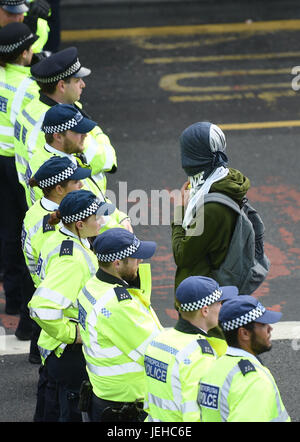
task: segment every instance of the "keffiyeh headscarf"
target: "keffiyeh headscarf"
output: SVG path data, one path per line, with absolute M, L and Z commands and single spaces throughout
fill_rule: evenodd
M 180 139 L 181 155 L 182 167 L 189 177 L 191 185 L 190 197 L 183 222 L 183 227 L 186 231 L 191 225 L 195 216 L 197 204 L 204 195 L 208 193 L 212 184 L 222 179 L 227 175 L 229 171 L 227 167 L 228 162 L 228 158 L 226 154 L 226 140 L 223 131 L 217 126 L 208 122 L 199 122 L 191 125 L 182 132 Z

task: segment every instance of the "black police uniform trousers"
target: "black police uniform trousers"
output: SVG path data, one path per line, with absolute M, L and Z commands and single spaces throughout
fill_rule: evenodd
M 92 422 L 113 422 L 115 418 L 115 421 L 124 422 L 142 422 L 147 418 L 147 413 L 141 410 L 139 417 L 131 418 L 122 417 L 118 418 L 116 414 L 114 418 L 114 413 L 111 413 L 109 409 L 120 409 L 127 403 L 121 402 L 106 400 L 97 397 L 93 392 L 90 404 L 88 414 L 89 420 Z
M 81 413 L 78 408 L 79 397 L 79 393 L 82 382 L 88 379 L 86 368 L 86 362 L 82 350 L 82 344 L 73 344 L 71 345 L 67 345 L 63 353 L 59 359 L 53 351 L 46 359 L 45 365 L 47 370 L 47 377 L 48 375 L 51 383 L 56 382 L 57 395 L 59 406 L 59 416 L 58 420 L 61 422 L 82 422 Z M 47 403 L 47 395 L 45 407 L 53 411 L 53 407 Z M 45 420 L 50 420 L 46 415 Z M 53 401 L 53 396 L 49 399 Z
M 15 158 L 0 155 L 0 195 L 1 207 L 0 228 L 1 248 L 3 268 L 3 284 L 6 300 L 6 305 L 5 310 L 7 314 L 18 314 L 21 310 L 21 317 L 24 316 L 22 328 L 28 331 L 32 328 L 32 322 L 28 313 L 27 304 L 31 298 L 34 291 L 34 286 L 26 265 L 21 245 L 21 233 L 23 221 L 27 208 L 25 192 L 18 180 L 15 164 Z

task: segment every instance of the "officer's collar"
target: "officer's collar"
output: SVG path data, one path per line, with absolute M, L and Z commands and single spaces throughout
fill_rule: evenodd
M 240 348 L 228 346 L 226 353 L 226 355 L 233 356 L 237 356 L 241 357 L 241 356 L 254 359 L 258 362 L 261 363 L 260 359 L 256 356 L 251 353 L 247 352 L 247 351 Z
M 200 334 L 206 336 L 207 336 L 207 333 L 203 330 L 190 323 L 190 322 L 184 319 L 180 316 L 174 328 L 178 331 L 189 334 Z
M 40 201 L 40 206 L 41 204 L 42 208 L 50 212 L 52 212 L 58 209 L 59 205 L 55 202 L 48 199 L 44 197 L 42 197 Z
M 58 104 L 57 102 L 48 96 L 41 92 L 40 93 L 40 98 L 39 98 L 41 102 L 51 107 L 52 107 Z
M 106 272 L 100 268 L 99 268 L 97 272 L 96 273 L 96 277 L 100 280 L 104 282 L 106 282 L 110 284 L 116 284 L 121 285 L 125 287 L 129 287 L 128 283 L 125 281 L 117 277 Z
M 51 107 L 52 107 L 58 104 L 58 102 L 57 102 L 47 95 L 41 92 L 40 91 L 40 95 L 39 100 L 43 103 Z M 78 109 L 84 117 L 91 119 L 91 117 L 84 111 L 78 106 L 77 102 L 72 103 L 72 105 Z
M 55 148 L 47 143 L 45 143 L 44 148 L 48 153 L 51 153 L 58 156 L 65 157 L 69 158 L 74 164 L 77 164 L 76 159 L 74 156 L 75 155 L 69 154 L 67 153 L 59 150 Z
M 69 236 L 67 237 L 72 237 L 78 240 L 85 246 L 89 249 L 91 248 L 91 246 L 87 238 L 79 238 L 78 236 L 68 229 L 67 228 L 67 227 L 63 225 L 59 230 L 62 234 Z

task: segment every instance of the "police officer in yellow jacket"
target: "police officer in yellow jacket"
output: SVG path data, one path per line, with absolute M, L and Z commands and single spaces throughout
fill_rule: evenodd
M 141 264 L 141 260 L 151 258 L 156 248 L 156 243 L 149 241 L 141 241 L 132 233 L 122 228 L 112 228 L 99 235 L 92 244 L 99 262 L 99 268 L 95 276 L 89 280 L 81 291 L 78 298 L 80 333 L 83 343 L 83 348 L 89 378 L 93 391 L 91 403 L 88 413 L 91 421 L 137 421 L 144 420 L 145 414 L 142 409 L 143 405 L 145 385 L 144 352 L 147 345 L 162 328 L 160 323 L 150 304 L 151 286 L 150 264 Z
M 91 173 L 89 169 L 79 167 L 66 157 L 59 157 L 53 156 L 42 165 L 30 180 L 30 186 L 37 186 L 43 190 L 43 197 L 39 200 L 27 211 L 23 222 L 22 235 L 22 247 L 26 263 L 36 288 L 39 282 L 36 273 L 39 255 L 42 247 L 45 242 L 56 229 L 56 226 L 52 226 L 48 224 L 49 219 L 52 212 L 58 209 L 59 205 L 62 200 L 69 192 L 81 189 L 83 185 L 81 180 L 88 177 Z M 40 329 L 35 322 L 31 320 L 33 328 L 31 339 L 29 358 L 29 362 L 34 363 L 40 363 L 40 357 L 36 343 L 39 335 Z M 23 316 L 29 315 L 27 304 L 31 300 L 27 298 L 26 309 L 21 311 L 21 321 Z
M 221 302 L 234 297 L 238 294 L 237 288 L 233 286 L 220 287 L 216 281 L 208 277 L 192 276 L 182 280 L 175 293 L 176 305 L 180 313 L 180 317 L 175 327 L 163 331 L 151 341 L 146 350 L 145 355 L 146 382 L 145 409 L 148 413 L 147 422 L 200 422 L 200 412 L 197 400 L 199 376 L 204 374 L 210 369 L 217 355 L 209 342 L 207 332 L 218 324 L 218 318 Z
M 279 391 L 271 372 L 258 360 L 258 355 L 271 349 L 271 334 L 272 328 L 270 324 L 278 322 L 283 314 L 268 310 L 254 297 L 246 295 L 240 295 L 235 299 L 227 301 L 222 305 L 220 313 L 219 320 L 229 347 L 225 355 L 219 358 L 205 375 L 201 377 L 198 400 L 201 410 L 201 422 L 288 422 L 290 418 L 282 402 Z
M 53 156 L 62 156 L 67 157 L 77 164 L 83 165 L 78 157 L 85 150 L 85 141 L 89 134 L 87 134 L 95 128 L 96 123 L 89 119 L 85 118 L 77 108 L 69 104 L 57 104 L 49 109 L 46 113 L 43 123 L 42 129 L 45 134 L 46 144 L 32 156 L 29 164 L 31 172 L 35 173 L 42 163 Z M 83 180 L 84 188 L 93 192 L 96 196 L 102 200 L 106 200 L 105 194 L 102 190 L 102 186 L 96 181 L 92 166 L 84 163 L 84 166 L 90 170 L 92 175 Z M 116 209 L 113 215 L 115 225 L 122 224 L 126 227 L 131 227 L 128 216 L 124 213 Z M 41 196 L 41 188 L 31 189 L 31 194 L 32 202 Z M 89 122 L 89 125 L 84 126 L 88 132 L 83 131 L 82 126 L 83 121 Z
M 23 22 L 27 25 L 33 33 L 37 34 L 38 38 L 33 47 L 34 54 L 41 54 L 48 39 L 49 27 L 47 22 L 50 11 L 49 3 L 45 0 L 0 0 L 0 27 L 3 27 L 10 23 Z
M 39 257 L 37 273 L 41 281 L 29 304 L 30 315 L 42 329 L 38 342 L 43 365 L 46 371 L 46 378 L 54 379 L 58 384 L 59 389 L 60 421 L 80 421 L 81 417 L 77 408 L 79 388 L 82 382 L 86 377 L 85 363 L 81 348 L 81 340 L 78 328 L 78 316 L 77 297 L 79 292 L 88 280 L 96 272 L 97 260 L 90 246 L 89 238 L 96 236 L 100 228 L 102 216 L 107 212 L 111 213 L 115 207 L 99 200 L 92 192 L 80 189 L 67 194 L 59 205 L 59 209 L 52 215 L 48 222 L 51 226 L 61 219 L 63 225 L 55 231 L 43 245 Z
M 28 190 L 28 181 L 32 174 L 28 167 L 28 162 L 35 151 L 43 147 L 45 143 L 45 138 L 41 128 L 46 111 L 51 107 L 59 103 L 65 103 L 72 104 L 79 101 L 85 86 L 84 78 L 91 74 L 91 70 L 81 65 L 78 55 L 78 50 L 74 47 L 70 47 L 48 57 L 31 67 L 30 71 L 32 76 L 36 81 L 40 89 L 38 96 L 29 103 L 22 111 L 17 114 L 15 126 L 15 140 L 14 138 L 15 149 L 16 167 L 19 181 L 24 187 L 28 206 L 31 206 L 30 194 Z
M 37 38 L 24 23 L 11 23 L 0 29 L 0 167 L 0 195 L 2 214 L 0 225 L 0 236 L 5 257 L 3 261 L 4 269 L 4 289 L 6 297 L 6 313 L 15 314 L 19 312 L 24 292 L 31 291 L 31 279 L 28 275 L 20 244 L 22 222 L 26 209 L 26 204 L 24 192 L 18 181 L 15 165 L 14 136 L 14 125 L 17 113 L 23 109 L 38 93 L 38 87 L 35 81 L 31 78 L 29 65 L 32 57 L 32 45 Z M 22 329 L 18 335 L 21 340 L 25 338 L 28 331 L 27 324 L 23 324 Z

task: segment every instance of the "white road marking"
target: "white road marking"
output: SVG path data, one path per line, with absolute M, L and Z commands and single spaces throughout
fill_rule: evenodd
M 7 355 L 25 354 L 29 354 L 30 345 L 30 341 L 21 341 L 16 338 L 15 335 L 5 335 L 4 333 L 5 331 L 3 327 L 0 327 L 0 356 Z M 300 321 L 288 321 L 286 322 L 281 322 L 271 325 L 273 329 L 272 334 L 272 340 L 281 340 L 285 339 L 290 340 L 300 340 Z M 300 347 L 300 341 L 299 343 L 299 349 Z

